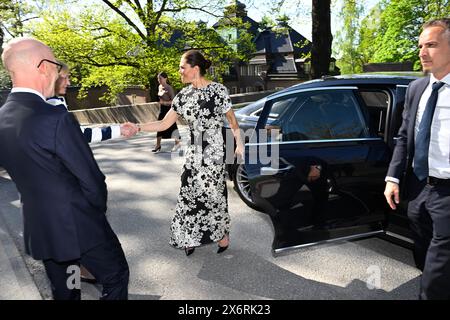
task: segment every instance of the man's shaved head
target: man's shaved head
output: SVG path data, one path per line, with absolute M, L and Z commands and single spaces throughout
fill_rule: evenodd
M 8 43 L 4 49 L 2 56 L 2 60 L 5 67 L 10 73 L 16 73 L 20 69 L 27 69 L 30 67 L 36 67 L 40 60 L 47 58 L 53 59 L 53 55 L 49 47 L 37 40 L 32 38 L 17 38 L 12 40 Z
M 14 87 L 25 87 L 37 90 L 47 97 L 53 95 L 54 85 L 50 84 L 56 80 L 58 73 L 55 65 L 48 63 L 43 63 L 38 67 L 42 60 L 56 61 L 54 55 L 51 49 L 43 43 L 33 38 L 23 37 L 16 38 L 8 42 L 3 51 L 2 56 L 2 61 L 5 68 L 9 73 Z

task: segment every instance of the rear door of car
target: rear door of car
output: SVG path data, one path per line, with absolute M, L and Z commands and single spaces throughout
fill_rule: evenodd
M 381 135 L 377 135 L 371 127 L 371 121 L 377 123 L 380 119 L 373 121 L 364 103 L 364 98 L 357 86 L 339 87 L 315 88 L 278 96 L 267 101 L 259 119 L 256 132 L 246 147 L 246 168 L 248 173 L 252 194 L 257 205 L 270 215 L 274 226 L 275 234 L 273 249 L 277 252 L 287 249 L 339 239 L 347 239 L 372 235 L 383 232 L 386 208 L 385 202 L 380 191 L 390 155 L 389 150 Z M 387 97 L 392 100 L 388 92 Z

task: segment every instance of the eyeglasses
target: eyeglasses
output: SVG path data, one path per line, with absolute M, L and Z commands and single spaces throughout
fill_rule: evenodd
M 42 59 L 37 66 L 38 69 L 42 63 L 43 62 L 48 62 L 57 66 L 57 69 L 58 73 L 60 72 L 63 67 L 63 65 L 59 63 L 46 59 Z

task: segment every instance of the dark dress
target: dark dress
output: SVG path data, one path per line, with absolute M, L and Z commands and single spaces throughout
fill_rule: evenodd
M 161 100 L 165 101 L 169 101 L 173 100 L 174 96 L 174 92 L 173 88 L 169 85 L 164 86 L 160 85 L 159 88 L 158 95 L 161 102 Z M 172 126 L 167 129 L 166 130 L 157 132 L 157 137 L 161 137 L 163 139 L 168 139 L 173 138 L 180 139 L 179 135 L 177 131 L 173 137 L 172 135 L 174 131 L 178 130 L 178 128 L 176 123 L 175 122 Z M 162 120 L 170 109 L 172 107 L 169 105 L 164 105 L 160 104 L 160 111 L 158 116 L 158 120 Z
M 173 100 L 172 107 L 178 115 L 184 118 L 188 124 L 191 137 L 191 143 L 186 152 L 186 157 L 181 180 L 181 187 L 171 227 L 171 235 L 169 243 L 178 248 L 194 247 L 204 244 L 221 240 L 230 231 L 230 216 L 228 212 L 225 165 L 225 145 L 223 130 L 225 114 L 231 107 L 231 101 L 225 87 L 218 83 L 213 82 L 204 88 L 197 89 L 190 86 L 183 89 Z

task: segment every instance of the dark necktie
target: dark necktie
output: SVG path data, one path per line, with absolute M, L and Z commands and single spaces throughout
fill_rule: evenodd
M 428 177 L 429 175 L 428 157 L 430 140 L 431 125 L 435 108 L 438 98 L 438 92 L 441 87 L 446 83 L 442 82 L 435 82 L 432 86 L 432 92 L 426 104 L 425 108 L 419 127 L 415 142 L 414 165 L 414 172 L 420 181 L 421 181 Z

